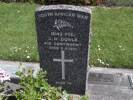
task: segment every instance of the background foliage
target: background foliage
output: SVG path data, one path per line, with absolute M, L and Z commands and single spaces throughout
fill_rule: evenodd
M 0 1 L 5 2 L 26 2 L 33 3 L 46 4 L 69 4 L 82 5 L 90 5 L 96 2 L 96 0 L 0 0 Z
M 45 4 L 49 4 L 47 5 L 52 4 L 66 4 L 81 5 L 92 5 L 96 6 L 97 5 L 112 6 L 133 6 L 133 0 L 0 0 L 0 1 L 5 2 L 27 2 L 32 3 Z
M 133 6 L 133 0 L 106 0 L 105 5 L 108 6 Z

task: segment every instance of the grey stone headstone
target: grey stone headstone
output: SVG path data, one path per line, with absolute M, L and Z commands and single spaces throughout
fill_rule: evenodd
M 47 71 L 48 75 L 48 82 L 53 85 L 56 86 L 60 86 L 64 89 L 68 91 L 70 93 L 80 94 L 84 94 L 85 93 L 86 75 L 87 71 L 88 53 L 89 43 L 90 37 L 89 39 L 90 31 L 90 25 L 91 11 L 89 8 L 77 6 L 67 5 L 51 5 L 49 6 L 43 6 L 37 9 L 35 14 L 36 18 L 36 27 L 37 31 L 39 52 L 40 56 L 40 63 L 41 67 Z

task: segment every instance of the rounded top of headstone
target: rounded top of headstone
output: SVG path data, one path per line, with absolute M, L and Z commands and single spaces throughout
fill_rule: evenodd
M 39 7 L 35 10 L 37 11 L 50 10 L 71 10 L 84 12 L 89 13 L 91 13 L 91 9 L 88 7 L 79 6 L 71 5 L 45 5 L 40 7 Z

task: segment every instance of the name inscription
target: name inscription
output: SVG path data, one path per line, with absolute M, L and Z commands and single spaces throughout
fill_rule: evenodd
M 66 33 L 58 32 L 51 32 L 49 35 L 49 37 L 44 42 L 45 47 L 47 47 L 47 49 L 53 50 L 57 50 L 61 49 L 65 50 L 76 51 L 78 47 L 81 47 L 81 43 L 78 42 L 78 38 L 72 33 L 70 32 Z

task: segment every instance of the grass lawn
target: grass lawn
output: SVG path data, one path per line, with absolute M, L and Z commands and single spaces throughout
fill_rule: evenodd
M 93 35 L 91 49 L 91 56 L 90 63 L 95 65 L 97 66 L 116 67 L 129 68 L 133 68 L 133 8 L 114 8 L 110 9 L 104 8 L 97 8 L 93 11 L 92 26 L 92 31 Z
M 133 68 L 133 8 L 110 8 L 112 9 L 106 8 L 95 8 L 93 9 L 92 20 L 92 31 L 93 35 L 92 38 L 92 42 L 90 54 L 90 63 L 91 65 L 108 67 L 116 67 Z M 36 33 L 35 29 L 34 12 L 36 7 L 33 3 L 33 5 L 29 4 L 10 4 L 0 3 L 0 59 L 5 59 L 25 61 L 39 61 L 38 56 L 37 48 Z
M 35 26 L 34 17 L 35 5 L 27 4 L 10 4 L 0 3 L 0 59 L 20 60 L 23 61 L 38 61 L 38 56 L 36 39 L 36 35 Z

